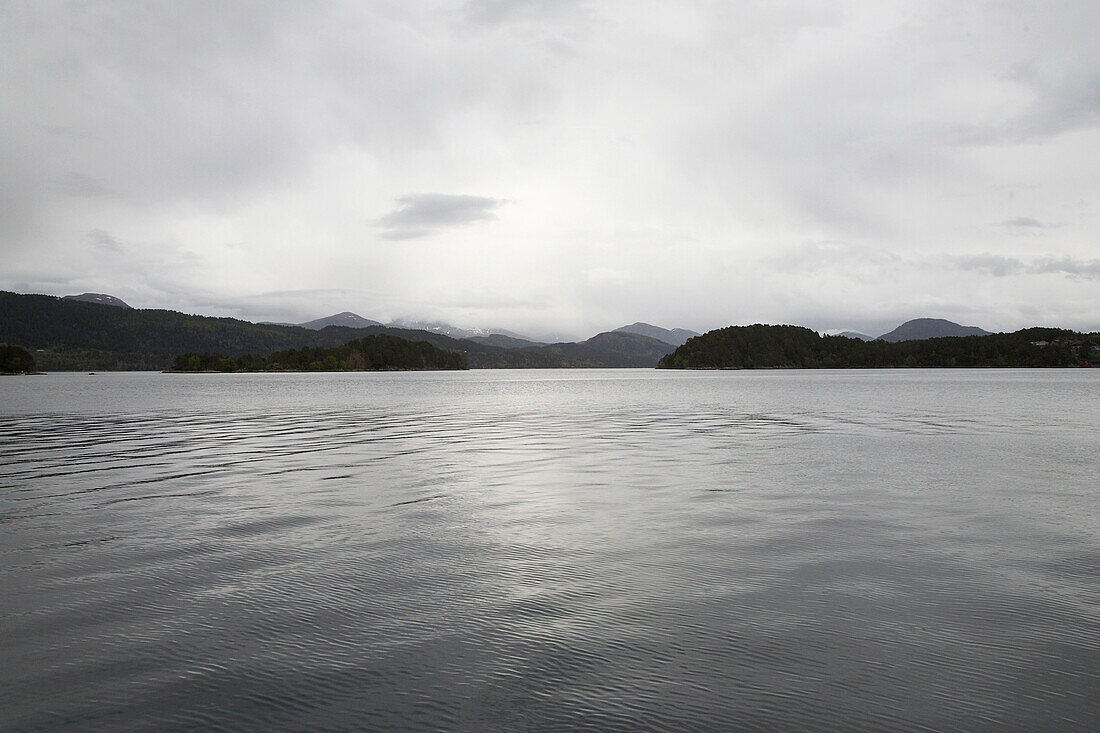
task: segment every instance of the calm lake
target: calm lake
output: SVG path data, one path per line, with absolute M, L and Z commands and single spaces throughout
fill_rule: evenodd
M 155 373 L 58 374 L 0 378 L 0 728 L 5 730 L 332 729 L 590 730 L 841 729 L 1096 730 L 1100 700 L 1100 370 L 948 370 L 668 372 L 647 369 L 411 373 L 166 375 Z

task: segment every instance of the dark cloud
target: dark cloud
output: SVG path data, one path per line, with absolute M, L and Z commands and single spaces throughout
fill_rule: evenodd
M 505 204 L 504 200 L 478 196 L 426 193 L 405 195 L 396 200 L 400 206 L 379 219 L 376 224 L 384 230 L 382 236 L 387 239 L 398 240 L 427 236 L 442 230 L 497 219 L 494 210 Z

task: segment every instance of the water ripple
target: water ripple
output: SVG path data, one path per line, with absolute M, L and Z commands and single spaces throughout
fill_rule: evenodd
M 669 374 L 629 372 L 427 375 L 236 375 L 221 381 L 135 375 L 143 390 L 190 388 L 207 396 L 111 394 L 98 409 L 0 412 L 0 728 L 14 730 L 215 728 L 220 729 L 703 730 L 726 729 L 1091 729 L 1097 716 L 1100 660 L 1100 497 L 1095 493 L 1098 417 L 1081 395 L 1095 394 L 1092 377 L 999 378 L 989 385 L 953 374 L 899 372 L 891 375 Z

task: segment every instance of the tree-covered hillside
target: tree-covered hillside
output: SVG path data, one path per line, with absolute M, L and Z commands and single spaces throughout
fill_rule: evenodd
M 127 309 L 57 297 L 0 292 L 0 342 L 20 344 L 34 353 L 40 369 L 48 371 L 67 370 L 156 370 L 169 368 L 177 355 L 185 353 L 216 353 L 234 357 L 310 347 L 333 347 L 370 335 L 388 334 L 408 339 L 426 341 L 439 348 L 466 354 L 471 365 L 479 368 L 549 366 L 548 358 L 527 354 L 512 355 L 506 350 L 431 333 L 378 326 L 360 328 L 332 326 L 319 330 L 272 324 L 256 324 L 235 319 L 191 315 L 165 310 Z
M 307 347 L 276 352 L 267 356 L 246 355 L 235 358 L 219 354 L 203 353 L 182 354 L 174 360 L 172 371 L 331 371 L 400 370 L 458 370 L 467 368 L 466 359 L 462 354 L 437 348 L 426 341 L 412 341 L 399 337 L 383 334 L 357 339 L 335 348 Z
M 556 367 L 654 367 L 662 357 L 672 351 L 674 347 L 659 340 L 635 333 L 614 331 L 601 333 L 583 342 L 553 344 L 524 349 L 519 352 L 543 355 Z
M 10 374 L 33 373 L 36 369 L 36 363 L 34 357 L 22 347 L 0 343 L 0 374 Z
M 385 334 L 415 341 L 425 341 L 438 348 L 463 354 L 470 368 L 630 367 L 653 367 L 671 347 L 652 339 L 628 333 L 601 334 L 584 342 L 507 348 L 491 343 L 460 339 L 433 332 L 382 326 L 359 328 L 331 325 L 320 330 L 277 324 L 257 324 L 230 318 L 214 318 L 161 310 L 130 309 L 58 297 L 0 292 L 0 342 L 21 344 L 33 353 L 41 370 L 157 370 L 169 368 L 178 354 L 221 354 L 235 358 L 250 354 L 265 356 L 278 351 L 318 347 L 333 348 L 364 337 Z
M 0 341 L 20 344 L 34 351 L 41 370 L 77 369 L 163 369 L 170 365 L 176 355 L 186 352 L 218 352 L 233 355 L 264 353 L 307 345 L 313 332 L 303 328 L 259 325 L 228 318 L 214 318 L 188 315 L 166 310 L 140 310 L 54 297 L 1 292 L 0 300 Z
M 693 369 L 790 368 L 957 367 L 1043 367 L 1087 365 L 1100 354 L 1100 333 L 1084 334 L 1063 329 L 1033 328 L 1010 333 L 905 341 L 894 343 L 880 340 L 866 341 L 839 336 L 820 336 L 809 328 L 756 324 L 749 326 L 731 326 L 694 337 L 660 361 L 659 367 Z
M 931 318 L 917 318 L 905 322 L 891 331 L 877 338 L 890 342 L 896 342 L 908 340 L 924 340 L 932 338 L 991 335 L 988 331 L 976 326 L 964 326 L 945 319 Z

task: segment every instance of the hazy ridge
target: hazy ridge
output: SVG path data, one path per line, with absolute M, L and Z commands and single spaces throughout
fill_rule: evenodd
M 78 370 L 152 370 L 169 368 L 180 354 L 207 353 L 235 358 L 251 354 L 261 356 L 284 350 L 322 347 L 333 348 L 367 336 L 385 334 L 413 341 L 425 341 L 438 348 L 463 354 L 470 368 L 651 367 L 673 347 L 657 340 L 631 333 L 604 333 L 582 342 L 507 348 L 433 332 L 377 325 L 360 328 L 332 325 L 317 329 L 294 325 L 258 324 L 236 319 L 183 314 L 174 311 L 109 307 L 99 303 L 45 296 L 0 292 L 0 342 L 23 346 L 32 352 L 40 369 L 51 371 Z

